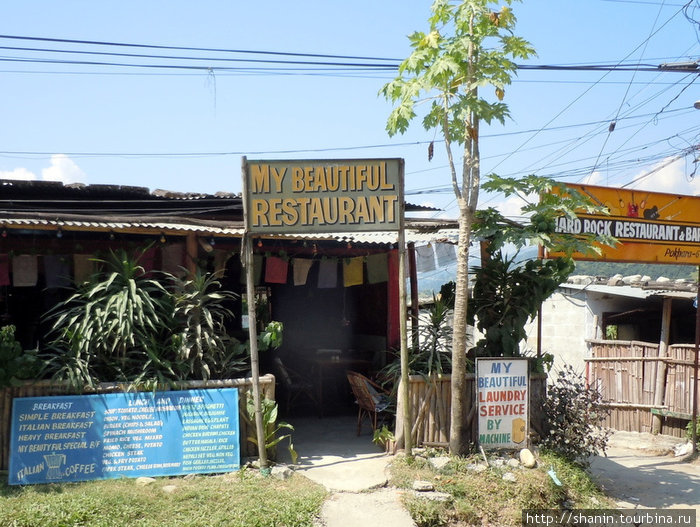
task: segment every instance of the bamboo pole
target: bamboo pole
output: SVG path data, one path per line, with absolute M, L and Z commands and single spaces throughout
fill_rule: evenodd
M 663 359 L 666 358 L 670 335 L 670 330 L 672 307 L 672 298 L 665 298 L 663 304 L 662 321 L 661 336 L 659 344 L 658 356 L 660 360 L 656 367 L 656 371 L 654 401 L 654 405 L 662 405 L 664 400 L 666 377 L 666 365 Z M 652 433 L 657 434 L 661 432 L 662 420 L 661 416 L 654 416 L 652 423 Z
M 245 233 L 243 239 L 244 248 L 242 252 L 246 273 L 246 286 L 249 328 L 249 341 L 251 364 L 253 398 L 255 413 L 256 436 L 258 444 L 259 463 L 261 469 L 266 469 L 268 464 L 265 442 L 265 433 L 262 414 L 262 404 L 260 394 L 259 371 L 259 363 L 257 339 L 257 324 L 255 306 L 254 265 L 252 239 L 249 230 L 247 210 L 247 178 L 247 160 L 244 155 L 242 163 L 243 197 Z

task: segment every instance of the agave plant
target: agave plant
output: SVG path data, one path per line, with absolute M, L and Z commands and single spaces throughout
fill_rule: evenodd
M 91 386 L 102 380 L 127 382 L 143 376 L 144 371 L 149 371 L 149 358 L 163 356 L 160 346 L 171 327 L 172 308 L 170 296 L 160 283 L 148 277 L 137 261 L 123 250 L 110 252 L 104 259 L 95 258 L 102 269 L 96 273 L 72 295 L 49 312 L 48 319 L 51 323 L 48 347 L 52 354 L 50 360 L 57 377 L 69 380 L 75 386 Z

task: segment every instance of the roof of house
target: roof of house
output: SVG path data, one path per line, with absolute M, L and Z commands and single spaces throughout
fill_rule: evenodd
M 125 231 L 133 233 L 143 233 L 155 230 L 168 234 L 200 233 L 210 236 L 229 236 L 238 237 L 243 235 L 243 205 L 241 195 L 222 192 L 210 194 L 173 192 L 159 189 L 152 192 L 144 187 L 105 185 L 64 184 L 60 182 L 40 181 L 0 180 L 0 227 L 8 229 L 62 230 L 107 232 L 114 231 Z M 439 240 L 456 241 L 457 221 L 406 218 L 407 241 L 417 243 Z M 279 236 L 292 239 L 307 239 L 345 241 L 374 244 L 396 243 L 396 232 L 375 232 L 371 233 L 337 233 Z M 406 204 L 406 212 L 436 211 L 432 207 Z
M 634 275 L 625 277 L 618 275 L 611 277 L 597 277 L 581 275 L 570 276 L 566 283 L 561 284 L 560 288 L 590 292 L 622 297 L 644 299 L 654 297 L 689 299 L 696 298 L 698 285 L 690 280 L 671 280 L 663 277 L 653 280 L 648 276 Z

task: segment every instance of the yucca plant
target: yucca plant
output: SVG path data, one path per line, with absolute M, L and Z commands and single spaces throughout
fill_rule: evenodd
M 171 297 L 160 283 L 148 277 L 136 259 L 123 250 L 112 251 L 104 258 L 95 258 L 101 268 L 69 298 L 52 309 L 46 317 L 51 323 L 49 348 L 51 356 L 49 362 L 58 378 L 68 380 L 75 386 L 91 386 L 103 380 L 129 382 L 137 378 L 143 378 L 154 358 L 168 356 L 161 348 L 172 325 L 172 312 Z M 178 376 L 171 366 L 168 375 Z
M 227 370 L 238 368 L 243 365 L 236 359 L 245 351 L 231 342 L 226 330 L 226 321 L 233 318 L 233 313 L 224 305 L 237 297 L 234 293 L 222 290 L 220 283 L 214 274 L 204 274 L 198 271 L 193 277 L 186 279 L 170 276 L 173 286 L 171 290 L 174 310 L 174 323 L 178 329 L 173 336 L 173 349 L 176 355 L 177 362 L 185 367 L 189 376 L 206 379 L 228 373 Z

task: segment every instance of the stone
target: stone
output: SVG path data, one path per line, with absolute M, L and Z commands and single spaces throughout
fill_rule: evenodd
M 451 459 L 447 456 L 440 456 L 436 457 L 428 458 L 428 463 L 436 470 L 441 470 L 445 468 L 449 463 Z
M 537 463 L 536 459 L 533 453 L 529 449 L 525 448 L 520 451 L 519 455 L 520 463 L 526 468 L 532 468 L 536 467 Z
M 178 488 L 176 485 L 167 485 L 163 487 L 162 486 L 162 491 L 166 493 L 167 494 L 172 494 L 177 491 L 177 487 Z
M 422 480 L 415 480 L 412 486 L 413 490 L 419 492 L 427 492 L 434 491 L 434 487 L 433 483 L 428 481 Z
M 271 472 L 271 476 L 277 479 L 282 480 L 286 480 L 292 477 L 293 472 L 288 466 L 282 465 L 272 467 Z
M 507 463 L 507 466 L 512 468 L 516 468 L 520 467 L 520 463 L 519 460 L 512 458 L 513 459 L 509 459 Z
M 486 470 L 487 470 L 487 466 L 484 464 L 475 463 L 473 464 L 468 464 L 466 468 L 471 471 L 478 473 L 482 472 Z
M 146 477 L 138 477 L 135 482 L 136 482 L 136 485 L 141 486 L 146 486 L 148 485 L 156 482 L 156 478 Z
M 692 442 L 688 442 L 684 443 L 678 444 L 674 447 L 674 456 L 679 457 L 687 455 L 692 453 Z
M 517 480 L 516 476 L 512 473 L 510 472 L 506 472 L 508 473 L 503 474 L 502 479 L 505 481 L 514 482 L 518 481 Z
M 492 461 L 491 460 L 491 465 L 497 468 L 501 468 L 505 465 L 505 461 L 502 459 L 496 459 Z
M 424 492 L 414 492 L 415 496 L 426 499 L 432 501 L 443 502 L 447 502 L 452 500 L 452 496 L 448 493 L 441 492 L 435 491 L 428 491 Z

